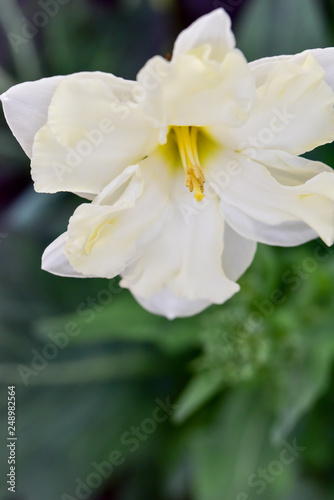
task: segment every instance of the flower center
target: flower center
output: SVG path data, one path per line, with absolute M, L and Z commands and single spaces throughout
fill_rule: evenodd
M 190 192 L 194 192 L 194 196 L 197 201 L 201 201 L 204 196 L 204 188 L 205 178 L 201 168 L 197 150 L 197 141 L 198 127 L 174 126 L 173 129 L 175 133 L 179 151 L 185 173 L 185 184 L 188 188 Z

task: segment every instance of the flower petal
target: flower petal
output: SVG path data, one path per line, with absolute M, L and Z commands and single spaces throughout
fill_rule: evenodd
M 90 75 L 84 74 L 74 75 L 63 80 L 56 89 L 49 108 L 48 122 L 36 135 L 33 149 L 32 168 L 32 176 L 35 182 L 35 190 L 42 192 L 72 191 L 81 193 L 97 194 L 129 165 L 139 162 L 158 142 L 158 132 L 150 127 L 141 110 L 130 98 L 132 83 L 107 74 L 94 73 Z
M 202 300 L 193 301 L 183 297 L 177 297 L 166 287 L 149 297 L 142 297 L 136 294 L 130 289 L 136 300 L 143 308 L 152 313 L 164 316 L 171 320 L 175 319 L 177 317 L 188 317 L 199 313 L 211 305 L 210 301 Z
M 205 299 L 209 300 L 213 303 L 221 304 L 227 300 L 239 290 L 239 285 L 227 278 L 222 267 L 223 242 L 224 222 L 219 212 L 218 200 L 212 198 L 208 203 L 206 207 L 201 209 L 199 213 L 190 219 L 184 228 L 184 236 L 182 248 L 182 264 L 178 274 L 172 281 L 170 287 L 176 296 L 182 296 L 192 300 Z
M 326 72 L 325 79 L 328 84 L 334 91 L 334 48 L 330 47 L 329 48 L 319 49 L 315 49 L 310 51 L 313 56 L 325 71 Z
M 251 107 L 255 94 L 254 80 L 244 56 L 237 50 L 229 51 L 220 63 L 209 59 L 208 47 L 203 46 L 189 54 L 181 54 L 173 60 L 169 62 L 157 56 L 148 61 L 137 77 L 139 88 L 145 89 L 140 105 L 155 127 L 163 127 L 171 125 L 187 126 L 191 125 L 196 126 L 218 125 L 223 126 L 237 126 L 248 118 Z
M 334 92 L 325 81 L 326 72 L 313 57 L 312 53 L 307 53 L 303 59 L 279 59 L 273 64 L 268 61 L 267 65 L 258 66 L 254 73 L 257 78 L 257 98 L 248 120 L 239 127 L 226 131 L 225 129 L 209 130 L 212 136 L 226 146 L 237 150 L 260 149 L 271 149 L 287 151 L 292 154 L 298 155 L 315 148 L 320 145 L 330 142 L 334 139 L 334 115 L 333 111 L 334 99 Z
M 236 207 L 225 203 L 221 203 L 221 211 L 228 224 L 234 228 L 235 232 L 240 234 L 246 239 L 253 240 L 265 244 L 286 247 L 296 246 L 312 240 L 318 237 L 317 233 L 302 221 L 287 221 L 280 224 L 272 225 L 258 221 L 249 216 L 243 211 Z
M 222 264 L 225 275 L 232 281 L 236 281 L 243 274 L 253 261 L 256 252 L 257 244 L 254 240 L 245 238 L 235 231 L 225 221 L 224 230 L 224 247 L 222 257 Z
M 300 53 L 293 55 L 285 55 L 263 58 L 250 62 L 249 66 L 256 78 L 258 85 L 261 85 L 266 79 L 269 73 L 275 69 L 281 62 L 291 62 L 297 64 L 302 64 L 307 55 L 311 54 L 322 68 L 326 71 L 325 80 L 334 91 L 334 48 L 330 47 L 324 48 L 306 50 Z
M 63 233 L 47 247 L 43 254 L 42 259 L 42 269 L 51 273 L 55 275 L 66 277 L 73 277 L 80 278 L 95 277 L 93 276 L 86 276 L 74 270 L 67 258 L 65 252 L 65 247 L 67 239 L 67 233 Z
M 168 222 L 159 236 L 145 252 L 130 265 L 126 268 L 122 274 L 123 279 L 121 283 L 122 287 L 129 288 L 133 294 L 139 295 L 143 298 L 148 298 L 160 292 L 163 287 L 172 280 L 179 271 L 182 264 L 182 237 L 183 227 L 182 220 L 174 210 L 173 216 Z
M 153 297 L 153 304 L 161 291 L 167 286 L 168 292 L 163 292 L 162 296 L 173 294 L 176 299 L 185 299 L 196 302 L 201 305 L 205 303 L 223 303 L 239 290 L 239 286 L 225 276 L 222 264 L 224 222 L 220 214 L 217 199 L 208 200 L 206 205 L 198 208 L 192 218 L 184 218 L 183 205 L 186 200 L 192 207 L 191 196 L 187 197 L 184 187 L 180 182 L 173 194 L 179 199 L 170 222 L 164 229 L 160 236 L 135 263 L 124 271 L 122 286 L 128 287 L 134 295 L 146 299 Z M 245 263 L 230 273 L 238 275 Z M 174 308 L 175 303 L 173 298 L 172 304 Z M 185 303 L 188 309 L 189 304 Z
M 68 228 L 68 238 L 65 249 L 66 256 L 75 270 L 85 275 L 93 275 L 110 278 L 120 274 L 129 263 L 138 256 L 162 228 L 162 222 L 168 209 L 168 192 L 166 188 L 168 172 L 154 170 L 155 165 L 147 161 L 143 161 L 141 165 L 130 166 L 107 186 L 91 204 L 82 204 L 76 210 L 70 220 Z
M 55 90 L 57 86 L 64 77 L 59 76 L 46 78 L 33 82 L 26 82 L 14 86 L 1 95 L 1 100 L 3 104 L 4 113 L 8 124 L 14 135 L 27 155 L 32 157 L 32 148 L 34 137 L 37 132 L 47 121 L 48 108 Z
M 318 234 L 328 245 L 332 245 L 334 238 L 334 172 L 325 165 L 302 158 L 295 157 L 281 151 L 257 151 L 255 159 L 239 155 L 234 156 L 235 161 L 239 162 L 239 170 L 237 175 L 230 176 L 229 181 L 221 186 L 218 181 L 212 185 L 221 197 L 221 212 L 233 229 L 247 238 L 253 238 L 268 244 L 282 244 L 282 237 L 286 227 L 290 237 L 292 229 L 301 233 L 292 238 L 290 244 L 288 238 L 283 244 L 288 246 L 298 244 L 311 239 L 312 233 L 304 228 L 304 223 Z M 211 165 L 212 169 L 216 168 L 216 178 L 219 164 L 222 169 L 226 156 L 220 159 L 216 158 L 216 166 Z M 255 223 L 255 230 L 251 225 L 247 227 L 251 218 Z M 287 167 L 293 174 L 287 177 L 285 174 Z M 301 227 L 297 222 L 303 222 Z M 269 226 L 267 232 L 264 226 Z
M 211 56 L 218 61 L 222 60 L 227 52 L 235 47 L 235 39 L 231 29 L 231 21 L 229 15 L 221 8 L 213 11 L 201 17 L 192 24 L 186 29 L 180 33 L 175 42 L 173 53 L 173 59 L 194 49 L 204 44 L 209 44 L 212 48 Z
M 189 300 L 183 297 L 176 297 L 167 286 L 149 297 L 143 297 L 139 295 L 130 287 L 132 293 L 140 305 L 150 312 L 165 316 L 171 320 L 177 317 L 185 317 L 194 315 L 199 313 L 212 304 L 207 300 Z M 256 249 L 256 242 L 243 238 L 225 223 L 224 230 L 223 268 L 227 277 L 233 281 L 239 278 L 249 266 L 254 257 Z M 159 255 L 164 265 L 159 267 L 165 269 L 165 265 L 169 263 L 171 259 L 164 259 L 163 255 Z M 166 255 L 170 255 L 170 249 L 167 248 Z M 164 250 L 165 246 L 161 245 L 161 250 Z

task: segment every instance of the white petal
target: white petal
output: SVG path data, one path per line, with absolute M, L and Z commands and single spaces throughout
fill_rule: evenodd
M 275 225 L 270 225 L 259 221 L 250 217 L 243 211 L 234 206 L 221 202 L 221 211 L 227 223 L 233 227 L 235 231 L 247 239 L 270 245 L 275 245 L 285 247 L 297 246 L 317 238 L 318 234 L 302 221 L 288 221 Z
M 73 277 L 80 278 L 95 277 L 93 276 L 86 276 L 74 270 L 67 258 L 64 251 L 67 238 L 67 233 L 63 233 L 46 248 L 43 254 L 42 259 L 42 269 L 56 275 L 66 277 Z
M 191 300 L 206 299 L 218 304 L 225 302 L 227 300 L 239 290 L 239 285 L 228 279 L 224 273 L 222 266 L 223 242 L 224 222 L 219 212 L 218 204 L 217 200 L 213 199 L 208 201 L 207 208 L 202 208 L 198 214 L 193 216 L 185 226 L 183 232 L 183 240 L 182 251 L 183 257 L 181 267 L 178 274 L 172 281 L 170 287 L 176 296 L 184 296 Z
M 237 232 L 235 231 L 225 222 L 224 229 L 224 248 L 222 258 L 222 264 L 224 272 L 230 280 L 235 281 L 243 274 L 253 261 L 256 251 L 257 246 L 256 242 L 251 239 L 246 239 Z
M 184 221 L 175 206 L 168 222 L 159 236 L 136 261 L 126 268 L 122 275 L 123 279 L 121 286 L 128 288 L 135 294 L 147 298 L 156 294 L 178 274 L 182 265 L 183 257 L 183 251 Z M 186 195 L 186 187 L 182 185 L 183 190 Z
M 239 127 L 230 130 L 210 128 L 211 135 L 230 148 L 243 151 L 253 149 L 273 149 L 287 151 L 292 154 L 298 155 L 315 148 L 320 145 L 330 142 L 334 139 L 334 93 L 324 79 L 326 75 L 324 70 L 310 52 L 304 58 L 290 59 L 286 58 L 278 59 L 274 64 L 269 60 L 267 64 L 256 66 L 254 74 L 257 79 L 257 98 L 248 120 Z
M 237 126 L 248 118 L 255 95 L 255 89 L 254 80 L 244 56 L 237 50 L 229 51 L 221 62 L 212 61 L 208 57 L 207 47 L 202 47 L 189 54 L 181 54 L 170 62 L 166 61 L 158 56 L 150 59 L 137 76 L 139 88 L 143 89 L 143 99 L 139 102 L 145 114 L 150 117 L 154 126 L 159 127 L 165 127 L 166 125 L 195 126 L 219 125 L 224 126 Z
M 218 181 L 214 186 L 221 198 L 221 209 L 223 215 L 234 229 L 245 237 L 252 238 L 252 226 L 246 227 L 250 218 L 261 223 L 261 225 L 255 224 L 254 236 L 264 234 L 266 239 L 264 243 L 281 244 L 285 226 L 290 234 L 293 227 L 296 231 L 300 227 L 302 232 L 291 239 L 291 246 L 301 242 L 304 237 L 307 242 L 313 233 L 295 223 L 301 222 L 307 225 L 314 231 L 329 245 L 333 244 L 334 234 L 334 172 L 325 165 L 302 158 L 295 157 L 281 151 L 257 151 L 255 160 L 239 155 L 234 156 L 235 161 L 239 163 L 239 169 L 236 175 L 230 176 L 229 181 L 220 187 Z M 288 168 L 294 173 L 289 177 L 277 175 L 278 170 L 284 171 Z M 222 170 L 226 158 L 220 158 L 220 165 Z M 219 160 L 216 159 L 216 173 Z M 275 228 L 279 229 L 275 238 Z M 289 245 L 289 241 L 285 241 L 283 245 Z M 268 233 L 264 228 L 268 225 Z M 237 209 L 233 215 L 233 208 Z M 240 212 L 244 215 L 240 219 Z M 287 182 L 282 184 L 279 180 Z M 300 183 L 296 182 L 299 177 Z
M 250 157 L 255 161 L 259 160 L 262 164 L 264 164 L 272 176 L 281 184 L 288 186 L 299 186 L 310 180 L 317 175 L 326 172 L 333 173 L 333 169 L 327 165 L 321 162 L 308 160 L 302 157 L 293 156 L 288 153 L 280 151 L 271 151 L 265 150 L 256 152 Z
M 139 258 L 126 268 L 122 274 L 123 278 L 121 286 L 128 288 L 136 295 L 140 295 L 144 298 L 148 298 L 158 293 L 165 284 L 170 282 L 179 271 L 182 264 L 182 246 L 179 241 L 182 230 L 182 226 L 178 225 L 174 213 L 174 217 L 166 223 L 164 229 L 159 236 Z
M 95 129 L 101 122 L 109 117 L 111 112 L 122 116 L 123 120 L 127 120 L 127 107 L 130 103 L 134 104 L 131 94 L 134 84 L 134 82 L 122 79 L 110 74 L 98 72 L 92 72 L 90 73 L 79 73 L 68 76 L 58 85 L 50 103 L 48 117 L 48 124 L 58 141 L 62 144 L 74 143 L 85 133 Z
M 334 91 L 334 48 L 331 47 L 327 48 L 310 50 L 313 56 L 326 72 L 325 80 L 331 87 Z
M 307 50 L 294 55 L 286 55 L 263 58 L 249 63 L 249 66 L 256 78 L 258 83 L 264 82 L 270 72 L 278 65 L 282 62 L 289 61 L 300 65 L 305 59 L 308 54 L 311 54 L 325 71 L 325 80 L 331 87 L 334 91 L 334 48 L 329 47 L 327 48 L 323 48 Z
M 128 167 L 125 171 L 107 186 L 91 204 L 82 204 L 74 213 L 69 222 L 68 235 L 65 252 L 72 266 L 79 272 L 86 275 L 93 275 L 110 278 L 120 274 L 145 248 L 162 228 L 159 220 L 164 220 L 164 214 L 168 207 L 168 190 L 166 189 L 168 172 L 161 171 L 157 172 L 154 164 L 150 164 L 148 159 L 139 166 Z
M 158 131 L 151 128 L 137 105 L 131 101 L 132 83 L 107 74 L 94 73 L 74 75 L 63 80 L 56 89 L 49 108 L 48 123 L 38 131 L 35 137 L 32 162 L 32 174 L 36 191 L 45 192 L 71 191 L 89 195 L 98 193 L 130 164 L 136 163 L 149 153 L 158 142 Z
M 135 296 L 147 299 L 153 296 L 160 297 L 159 293 L 167 286 L 168 293 L 181 300 L 186 299 L 200 304 L 204 301 L 212 303 L 223 303 L 239 290 L 239 286 L 225 276 L 222 264 L 224 222 L 219 212 L 217 199 L 207 200 L 207 204 L 198 208 L 190 218 L 186 218 L 185 202 L 192 206 L 192 194 L 188 197 L 182 184 L 174 187 L 174 194 L 178 200 L 174 200 L 176 207 L 171 221 L 164 229 L 157 241 L 131 266 L 125 270 L 123 285 L 128 287 Z M 237 275 L 245 263 L 237 268 L 237 272 L 230 271 Z
M 192 24 L 179 35 L 175 42 L 173 53 L 173 59 L 178 56 L 189 52 L 204 44 L 210 44 L 212 48 L 212 52 L 211 56 L 217 60 L 221 61 L 227 52 L 235 47 L 235 42 L 234 36 L 231 30 L 231 19 L 223 9 L 218 9 L 201 17 Z
M 199 313 L 211 305 L 210 301 L 202 300 L 193 301 L 182 297 L 177 297 L 166 287 L 149 297 L 144 298 L 132 292 L 135 298 L 143 308 L 152 313 L 164 316 L 171 320 L 175 319 L 177 317 L 185 317 L 192 316 Z
M 59 76 L 46 78 L 33 82 L 27 82 L 16 85 L 1 95 L 1 100 L 3 104 L 4 113 L 8 124 L 14 135 L 27 155 L 31 157 L 34 137 L 37 132 L 47 121 L 48 108 L 53 94 L 57 86 L 64 77 Z

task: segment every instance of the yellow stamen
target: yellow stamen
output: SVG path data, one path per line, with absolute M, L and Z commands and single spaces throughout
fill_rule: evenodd
M 204 196 L 204 189 L 205 177 L 201 169 L 197 148 L 197 135 L 198 131 L 197 127 L 189 127 L 184 126 L 180 127 L 173 127 L 175 132 L 179 151 L 185 173 L 185 183 L 191 193 L 194 191 L 194 196 L 197 201 L 201 201 Z

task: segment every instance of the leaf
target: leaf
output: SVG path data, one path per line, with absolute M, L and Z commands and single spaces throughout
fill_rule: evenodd
M 283 467 L 279 475 L 272 476 L 268 482 L 262 480 L 258 474 L 259 468 L 265 468 L 268 472 L 268 467 L 275 459 L 276 463 L 282 447 L 274 448 L 270 441 L 270 430 L 272 419 L 271 415 L 265 411 L 260 391 L 249 386 L 240 387 L 230 393 L 228 398 L 221 400 L 215 419 L 192 436 L 188 445 L 192 459 L 193 471 L 192 491 L 195 500 L 250 500 L 259 495 L 261 483 L 264 488 L 265 494 L 259 497 L 268 500 L 281 500 L 284 496 L 284 492 L 289 492 L 295 480 L 295 468 L 293 464 Z
M 203 372 L 194 377 L 189 383 L 177 401 L 179 407 L 175 412 L 173 416 L 173 420 L 178 423 L 182 423 L 206 403 L 222 388 L 225 376 L 224 372 L 220 369 Z
M 157 450 L 157 443 L 168 426 L 168 421 L 158 424 L 154 434 L 146 434 L 143 440 L 137 439 L 129 440 L 134 426 L 141 426 L 145 419 L 151 419 L 153 410 L 157 407 L 156 398 L 164 402 L 169 393 L 160 387 L 148 387 L 146 383 L 134 382 L 130 384 L 122 383 L 105 384 L 95 383 L 77 386 L 29 387 L 16 386 L 17 418 L 17 469 L 19 473 L 17 480 L 17 498 L 60 500 L 65 493 L 76 498 L 77 477 L 87 483 L 87 476 L 97 471 L 93 463 L 110 462 L 110 455 L 118 449 L 125 461 L 114 468 L 108 477 L 99 476 L 102 487 L 109 481 L 113 484 L 119 484 L 123 475 L 128 473 L 127 483 L 131 483 L 136 492 L 139 481 L 135 474 L 129 474 L 129 469 L 132 463 L 147 470 L 152 447 Z M 0 433 L 3 438 L 7 435 L 6 414 L 4 407 L 0 419 Z M 0 483 L 0 498 L 7 498 L 8 491 L 4 480 Z M 1 389 L 1 402 L 6 401 L 7 391 Z M 92 488 L 92 499 L 97 493 L 97 487 Z M 133 444 L 138 444 L 138 448 L 131 452 Z M 135 493 L 132 498 L 137 500 L 141 497 Z M 128 438 L 128 442 L 123 438 L 124 432 Z
M 23 28 L 30 30 L 29 29 L 26 18 L 22 16 L 22 12 L 18 4 L 17 0 L 14 0 L 5 4 L 1 1 L 0 6 L 0 21 L 8 37 L 8 42 L 16 69 L 20 80 L 34 80 L 39 78 L 42 72 L 40 66 L 38 55 L 33 40 L 39 31 L 36 27 L 36 34 L 28 38 L 24 35 Z M 28 60 L 30 64 L 26 64 Z
M 275 442 L 279 442 L 289 434 L 301 416 L 310 409 L 315 400 L 324 392 L 328 385 L 331 373 L 332 362 L 334 355 L 334 338 L 332 330 L 327 331 L 317 335 L 312 333 L 312 339 L 305 338 L 305 342 L 309 342 L 307 355 L 303 358 L 301 363 L 293 365 L 287 374 L 288 383 L 283 397 L 283 405 L 272 428 L 272 437 Z
M 188 318 L 171 321 L 159 316 L 149 313 L 139 306 L 131 295 L 125 291 L 119 294 L 119 288 L 116 295 L 105 305 L 98 301 L 101 289 L 94 298 L 95 306 L 85 298 L 78 306 L 76 314 L 38 320 L 35 324 L 36 335 L 43 340 L 50 333 L 64 332 L 69 324 L 74 323 L 80 333 L 71 339 L 72 344 L 85 343 L 107 342 L 113 340 L 118 340 L 138 342 L 150 342 L 169 352 L 181 352 L 200 345 L 198 335 L 200 327 L 198 319 Z
M 0 67 L 0 93 L 4 92 L 16 83 L 9 73 L 1 66 Z M 1 141 L 1 149 L 3 149 L 6 145 Z
M 328 45 L 328 33 L 326 33 L 326 24 L 321 4 L 316 0 L 279 0 L 251 0 L 245 6 L 238 21 L 236 32 L 237 44 L 249 60 L 275 55 L 296 53 L 312 47 L 322 47 Z
M 93 382 L 109 380 L 114 378 L 118 379 L 156 376 L 168 373 L 168 365 L 152 353 L 138 352 L 124 352 L 126 353 L 92 355 L 83 360 L 72 360 L 65 362 L 50 362 L 41 354 L 40 361 L 35 362 L 41 367 L 40 371 L 34 368 L 30 363 L 10 364 L 2 364 L 1 371 L 1 381 L 4 383 L 13 383 L 15 384 L 22 383 L 35 385 L 60 384 L 85 384 Z M 31 359 L 35 358 L 32 354 Z

